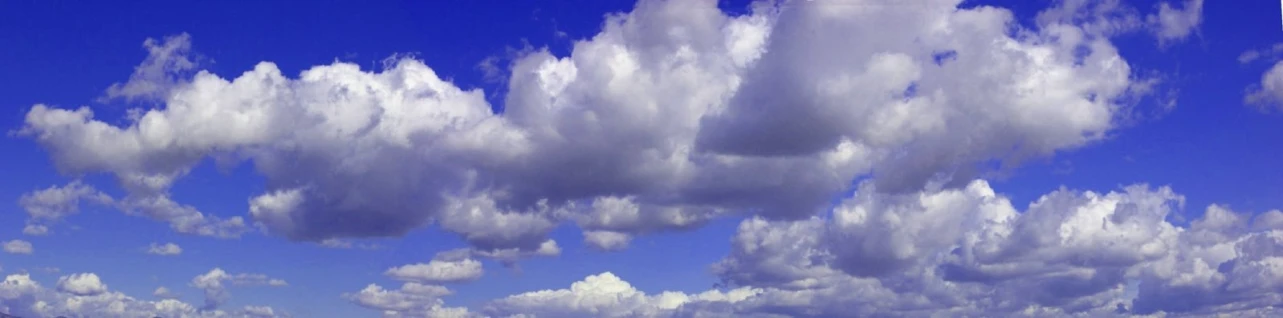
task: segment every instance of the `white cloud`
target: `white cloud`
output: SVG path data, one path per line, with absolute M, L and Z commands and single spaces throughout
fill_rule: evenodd
M 157 288 L 153 293 L 153 296 L 160 299 L 176 299 L 180 297 L 180 296 L 167 288 L 162 286 Z
M 25 194 L 20 198 L 19 203 L 28 213 L 27 225 L 24 229 L 24 235 L 44 235 L 49 231 L 48 226 L 55 224 L 70 215 L 77 213 L 82 200 L 95 204 L 111 206 L 129 215 L 143 216 L 169 223 L 172 229 L 181 233 L 226 238 L 237 237 L 248 230 L 241 216 L 226 219 L 204 214 L 192 207 L 179 204 L 169 199 L 167 194 L 150 192 L 145 195 L 131 195 L 119 200 L 115 199 L 91 186 L 77 180 L 62 186 L 55 186 Z M 165 184 L 173 181 L 163 178 L 129 177 L 127 183 L 141 185 L 145 188 L 155 187 L 155 183 Z
M 583 233 L 585 243 L 592 247 L 606 251 L 614 251 L 621 250 L 627 247 L 632 239 L 631 235 L 625 233 L 609 231 L 586 231 Z
M 231 297 L 227 289 L 227 285 L 240 286 L 285 286 L 289 285 L 283 280 L 271 278 L 262 274 L 250 274 L 246 273 L 234 274 L 230 274 L 220 268 L 215 268 L 204 274 L 198 275 L 191 280 L 190 286 L 203 290 L 205 297 L 203 309 L 208 310 L 216 309 L 224 303 Z
M 34 250 L 32 245 L 30 242 L 22 240 L 11 240 L 3 243 L 3 249 L 6 253 L 15 254 L 32 254 Z
M 45 288 L 25 274 L 8 275 L 0 285 L 0 311 L 20 317 L 205 317 L 209 318 L 252 317 L 285 317 L 289 315 L 260 307 L 248 307 L 243 310 L 230 311 L 218 310 L 203 311 L 191 305 L 175 299 L 165 299 L 157 301 L 140 300 L 116 291 L 111 291 L 91 272 L 60 277 L 57 289 Z M 266 316 L 262 315 L 265 311 L 271 314 Z
M 80 273 L 67 276 L 60 277 L 57 283 L 57 287 L 58 291 L 72 294 L 80 296 L 91 296 L 104 293 L 108 290 L 107 285 L 103 284 L 97 275 L 92 273 Z
M 109 196 L 99 191 L 92 186 L 76 180 L 62 186 L 54 186 L 24 194 L 19 199 L 19 204 L 28 215 L 27 225 L 23 229 L 23 234 L 35 236 L 46 235 L 49 231 L 48 225 L 55 224 L 70 215 L 78 213 L 82 202 L 92 203 L 102 205 L 110 205 L 115 201 Z
M 630 14 L 609 18 L 600 33 L 577 44 L 566 58 L 536 49 L 513 60 L 502 114 L 493 113 L 482 91 L 460 89 L 417 60 L 398 58 L 379 71 L 363 71 L 353 64 L 318 65 L 291 79 L 267 61 L 232 79 L 202 71 L 168 88 L 163 107 L 142 111 L 121 126 L 95 118 L 90 109 L 66 110 L 37 105 L 28 112 L 23 132 L 48 150 L 60 171 L 68 174 L 111 173 L 127 191 L 125 212 L 165 221 L 179 232 L 231 237 L 245 231 L 239 218 L 217 218 L 171 200 L 169 187 L 206 157 L 246 158 L 266 180 L 267 190 L 248 201 L 250 216 L 270 233 L 313 242 L 346 237 L 398 236 L 433 222 L 461 236 L 479 250 L 503 256 L 536 252 L 557 223 L 574 222 L 585 230 L 633 234 L 697 227 L 711 218 L 746 210 L 773 218 L 804 219 L 821 210 L 857 176 L 872 174 L 884 191 L 908 191 L 941 179 L 951 187 L 987 171 L 980 164 L 998 160 L 1008 165 L 1093 143 L 1115 128 L 1113 123 L 1132 109 L 1125 101 L 1146 90 L 1108 39 L 1106 30 L 1130 20 L 1111 15 L 1123 6 L 1057 6 L 1060 18 L 1041 19 L 1034 29 L 1014 29 L 1009 11 L 987 7 L 956 9 L 962 0 L 931 0 L 915 6 L 862 6 L 859 15 L 847 6 L 797 1 L 783 9 L 763 4 L 747 15 L 729 16 L 712 1 L 641 1 Z M 156 61 L 185 61 L 186 37 L 173 50 L 154 50 L 142 68 L 153 69 Z M 1076 17 L 1084 11 L 1097 18 L 1090 23 Z
M 175 87 L 184 83 L 185 79 L 180 77 L 185 72 L 194 70 L 197 65 L 196 61 L 189 57 L 191 46 L 190 35 L 183 33 L 178 35 L 166 37 L 161 41 L 151 38 L 145 39 L 143 46 L 149 53 L 147 59 L 137 66 L 127 82 L 112 84 L 106 91 L 106 98 L 123 98 L 127 100 L 150 100 L 163 101 Z
M 1147 15 L 1146 20 L 1154 33 L 1162 42 L 1177 41 L 1184 39 L 1196 31 L 1202 20 L 1203 0 L 1185 0 L 1178 9 L 1168 1 L 1161 2 L 1158 6 L 1158 13 Z
M 462 308 L 445 307 L 441 297 L 453 294 L 449 289 L 436 285 L 426 285 L 413 282 L 407 282 L 398 290 L 388 290 L 376 284 L 371 284 L 357 293 L 346 293 L 341 296 L 363 307 L 380 311 L 384 313 L 383 317 L 467 317 L 472 316 L 466 309 Z
M 1267 112 L 1278 110 L 1283 110 L 1283 62 L 1277 62 L 1261 78 L 1260 83 L 1249 88 L 1247 94 L 1244 99 L 1244 103 L 1258 108 L 1260 111 Z
M 986 183 L 978 180 L 961 189 L 932 189 L 906 194 L 882 194 L 866 182 L 855 195 L 838 206 L 830 217 L 782 223 L 753 218 L 742 223 L 734 240 L 731 254 L 713 267 L 729 284 L 761 288 L 765 291 L 734 310 L 802 315 L 950 313 L 954 315 L 1108 315 L 1122 307 L 1135 314 L 1201 314 L 1238 312 L 1252 316 L 1266 313 L 1282 299 L 1272 293 L 1272 283 L 1248 283 L 1279 281 L 1269 269 L 1283 243 L 1283 229 L 1276 221 L 1283 212 L 1266 212 L 1249 224 L 1246 217 L 1214 205 L 1187 229 L 1166 222 L 1168 215 L 1183 204 L 1183 197 L 1167 189 L 1137 185 L 1106 194 L 1061 190 L 1044 195 L 1024 211 L 1016 210 L 1006 198 L 993 192 Z M 1234 294 L 1218 294 L 1212 290 L 1235 290 Z
M 433 260 L 425 264 L 419 263 L 390 268 L 383 273 L 396 280 L 435 284 L 467 282 L 480 278 L 484 273 L 481 262 L 473 259 L 460 259 L 456 260 Z
M 712 291 L 696 294 L 687 294 L 679 292 L 665 292 L 653 295 L 646 295 L 610 272 L 606 272 L 596 275 L 587 276 L 584 280 L 574 283 L 567 289 L 533 291 L 515 295 L 492 301 L 485 305 L 483 312 L 488 315 L 499 316 L 523 315 L 527 317 L 648 317 L 675 316 L 683 305 L 699 302 L 720 302 L 735 303 L 750 298 L 761 291 L 749 288 L 739 288 L 726 292 Z
M 22 233 L 25 235 L 36 236 L 43 236 L 48 234 L 49 230 L 47 226 L 34 224 L 28 224 L 24 226 Z
M 147 253 L 157 255 L 169 256 L 182 254 L 183 249 L 175 243 L 169 243 L 161 244 L 153 243 L 147 248 Z

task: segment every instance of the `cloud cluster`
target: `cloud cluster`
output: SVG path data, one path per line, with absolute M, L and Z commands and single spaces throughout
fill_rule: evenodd
M 230 295 L 227 289 L 227 285 L 238 286 L 268 286 L 279 287 L 289 285 L 284 280 L 271 278 L 262 274 L 250 274 L 246 273 L 230 274 L 220 268 L 215 268 L 204 274 L 198 275 L 191 280 L 190 286 L 203 290 L 205 297 L 202 309 L 207 310 L 211 310 L 216 309 L 229 299 Z
M 270 307 L 252 306 L 237 310 L 201 310 L 191 305 L 175 299 L 167 299 L 156 301 L 140 300 L 116 291 L 109 290 L 95 273 L 78 273 L 60 277 L 55 289 L 45 288 L 25 274 L 15 274 L 6 276 L 0 284 L 0 312 L 22 317 L 185 317 L 229 318 L 234 317 L 288 317 L 288 315 L 273 311 Z
M 1208 314 L 1241 311 L 1265 314 L 1281 301 L 1272 282 L 1279 281 L 1277 262 L 1283 261 L 1283 212 L 1271 210 L 1254 218 L 1211 205 L 1204 216 L 1185 229 L 1167 222 L 1170 213 L 1183 205 L 1183 197 L 1167 189 L 1136 185 L 1105 194 L 1060 190 L 1045 195 L 1020 212 L 1005 197 L 996 194 L 981 180 L 960 189 L 925 190 L 917 193 L 894 195 L 880 194 L 868 183 L 825 218 L 786 222 L 752 219 L 742 223 L 733 241 L 733 252 L 713 267 L 729 284 L 764 288 L 758 304 L 736 309 L 751 311 L 766 309 L 789 315 L 833 315 L 859 308 L 860 313 L 954 313 L 960 315 L 1107 315 L 1119 310 L 1136 314 Z
M 831 198 L 849 188 L 852 179 L 872 175 L 883 192 L 912 191 L 932 182 L 955 187 L 992 169 L 1090 144 L 1108 134 L 1144 87 L 1103 31 L 1074 17 L 1085 11 L 1102 23 L 1136 20 L 1135 14 L 1119 17 L 1082 9 L 1072 1 L 1052 9 L 1066 17 L 1041 19 L 1034 28 L 1020 28 L 1008 10 L 990 7 L 959 8 L 962 0 L 930 0 L 908 5 L 869 0 L 842 5 L 812 1 L 755 4 L 751 14 L 728 15 L 712 1 L 640 1 L 631 13 L 609 16 L 600 34 L 577 43 L 566 58 L 539 49 L 514 59 L 501 113 L 494 112 L 481 91 L 459 88 L 416 59 L 392 59 L 381 70 L 365 71 L 346 63 L 317 66 L 291 78 L 267 61 L 231 79 L 203 71 L 167 86 L 162 107 L 135 111 L 122 126 L 97 118 L 88 107 L 72 110 L 36 105 L 28 112 L 22 133 L 48 150 L 59 170 L 66 174 L 111 173 L 129 193 L 116 204 L 128 213 L 166 221 L 178 232 L 230 237 L 246 231 L 242 219 L 211 216 L 170 199 L 168 188 L 208 157 L 227 165 L 250 163 L 266 180 L 266 191 L 248 200 L 248 215 L 268 232 L 297 240 L 320 242 L 335 238 L 397 236 L 433 222 L 461 236 L 479 250 L 535 252 L 557 224 L 571 221 L 585 230 L 588 244 L 606 250 L 621 249 L 635 234 L 697 227 L 710 219 L 731 213 L 756 213 L 772 219 L 804 219 L 826 209 Z M 150 42 L 145 74 L 187 71 L 188 36 Z M 135 74 L 142 80 L 170 77 Z M 85 193 L 83 184 L 65 187 Z
M 941 188 L 894 194 L 878 192 L 871 180 L 829 214 L 805 220 L 785 221 L 754 218 L 743 221 L 732 241 L 732 252 L 712 268 L 733 288 L 689 294 L 679 292 L 643 293 L 611 273 L 592 275 L 566 289 L 535 291 L 493 300 L 473 311 L 455 310 L 471 316 L 642 317 L 957 316 L 1113 316 L 1118 314 L 1151 316 L 1228 315 L 1260 317 L 1282 314 L 1276 307 L 1283 299 L 1278 292 L 1283 282 L 1283 211 L 1275 210 L 1251 216 L 1216 205 L 1208 206 L 1203 216 L 1181 227 L 1167 221 L 1173 212 L 1183 207 L 1184 197 L 1167 188 L 1133 185 L 1108 193 L 1062 189 L 1044 195 L 1023 210 L 1016 209 L 1007 198 L 994 192 L 985 181 L 974 181 L 959 189 Z M 431 302 L 415 302 L 391 296 L 399 293 L 366 288 L 370 296 L 382 291 L 385 306 L 376 309 L 441 306 L 438 294 Z

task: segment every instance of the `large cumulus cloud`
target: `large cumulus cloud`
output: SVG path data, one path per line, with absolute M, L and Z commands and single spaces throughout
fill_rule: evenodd
M 187 35 L 147 42 L 152 55 L 131 81 L 163 100 L 163 107 L 135 111 L 122 126 L 97 118 L 89 107 L 72 110 L 38 105 L 29 110 L 22 133 L 42 144 L 64 174 L 111 173 L 128 192 L 119 205 L 128 212 L 168 221 L 179 231 L 225 237 L 243 233 L 239 217 L 213 216 L 172 200 L 168 188 L 208 157 L 228 165 L 247 161 L 266 179 L 267 191 L 248 200 L 248 215 L 269 232 L 298 240 L 318 241 L 346 237 L 396 236 L 434 222 L 483 250 L 536 251 L 556 224 L 570 221 L 589 231 L 589 243 L 603 249 L 621 249 L 634 234 L 695 227 L 721 214 L 751 212 L 773 219 L 805 219 L 822 210 L 858 176 L 873 175 L 881 192 L 911 191 L 931 182 L 957 188 L 995 162 L 1010 166 L 1023 160 L 1089 144 L 1111 132 L 1144 86 L 1108 39 L 1112 34 L 1073 19 L 1041 19 L 1032 29 L 1018 26 L 1009 10 L 989 7 L 959 8 L 960 0 L 930 0 L 907 6 L 869 0 L 842 5 L 813 1 L 755 4 L 751 14 L 728 15 L 710 1 L 640 1 L 631 13 L 608 16 L 600 34 L 576 43 L 569 57 L 536 50 L 513 61 L 501 113 L 494 112 L 480 90 L 459 88 L 416 59 L 393 59 L 381 70 L 367 71 L 346 63 L 317 66 L 291 77 L 267 61 L 231 79 L 203 71 L 181 80 L 154 72 L 191 72 Z

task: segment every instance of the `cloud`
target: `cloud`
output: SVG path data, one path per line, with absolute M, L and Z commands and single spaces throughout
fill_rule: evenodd
M 626 233 L 607 231 L 584 231 L 584 239 L 585 243 L 594 248 L 605 251 L 614 251 L 621 250 L 627 247 L 631 240 L 631 236 Z
M 425 285 L 409 281 L 396 290 L 388 290 L 376 284 L 371 284 L 357 293 L 346 293 L 341 296 L 363 307 L 383 312 L 385 317 L 466 317 L 470 315 L 466 309 L 461 308 L 445 307 L 441 297 L 454 293 L 445 287 L 434 285 Z
M 1247 64 L 1258 60 L 1270 62 L 1274 62 L 1277 61 L 1280 54 L 1283 54 L 1283 43 L 1277 43 L 1269 47 L 1260 49 L 1253 49 L 1243 52 L 1238 58 L 1239 64 Z
M 167 194 L 131 195 L 118 200 L 98 190 L 92 186 L 76 180 L 62 186 L 55 186 L 25 194 L 19 199 L 19 203 L 28 214 L 27 225 L 22 232 L 28 235 L 44 235 L 49 231 L 49 227 L 59 222 L 66 217 L 78 212 L 82 201 L 113 207 L 129 215 L 143 216 L 169 223 L 172 229 L 180 233 L 225 238 L 238 237 L 248 230 L 241 216 L 224 219 L 204 214 L 190 206 L 182 205 L 169 199 Z M 161 179 L 132 176 L 128 182 L 143 185 L 159 183 L 166 184 L 173 181 L 165 178 Z
M 1203 0 L 1185 0 L 1178 9 L 1169 2 L 1160 2 L 1158 6 L 1158 13 L 1147 15 L 1146 20 L 1155 36 L 1159 38 L 1160 42 L 1166 42 L 1182 40 L 1195 32 L 1202 21 Z
M 480 278 L 484 273 L 481 262 L 473 259 L 460 259 L 456 260 L 433 260 L 428 263 L 419 263 L 390 268 L 383 274 L 397 280 L 434 284 L 468 282 Z
M 734 310 L 799 315 L 837 315 L 950 313 L 954 315 L 1109 315 L 1120 308 L 1136 314 L 1202 314 L 1239 312 L 1250 316 L 1272 312 L 1269 306 L 1283 300 L 1273 293 L 1273 283 L 1246 283 L 1279 281 L 1269 264 L 1282 259 L 1274 251 L 1283 245 L 1283 227 L 1275 220 L 1283 217 L 1283 212 L 1269 211 L 1253 220 L 1219 206 L 1208 207 L 1206 214 L 1185 229 L 1167 222 L 1170 213 L 1183 205 L 1183 197 L 1169 189 L 1136 185 L 1105 194 L 1062 189 L 1042 196 L 1022 212 L 1014 208 L 1006 197 L 996 194 L 984 181 L 975 181 L 960 189 L 928 189 L 910 194 L 880 194 L 871 182 L 863 183 L 855 195 L 841 203 L 828 218 L 790 221 L 745 220 L 738 229 L 730 255 L 712 267 L 730 284 L 764 290 Z M 1232 294 L 1218 294 L 1212 290 L 1233 290 Z
M 61 277 L 57 283 L 57 287 L 58 291 L 72 294 L 80 296 L 91 296 L 101 294 L 107 292 L 107 285 L 103 284 L 97 275 L 92 273 L 79 273 Z
M 262 274 L 249 274 L 245 273 L 235 274 L 230 274 L 219 268 L 215 268 L 204 274 L 198 275 L 191 280 L 190 286 L 203 290 L 205 297 L 203 310 L 210 310 L 218 308 L 230 298 L 230 294 L 227 290 L 227 285 L 238 286 L 270 286 L 279 287 L 288 285 L 284 280 L 271 278 Z
M 180 296 L 167 288 L 162 286 L 157 288 L 152 295 L 157 298 L 162 299 L 176 299 L 180 297 Z
M 1250 106 L 1254 107 L 1263 112 L 1271 112 L 1277 110 L 1283 110 L 1283 62 L 1278 62 L 1265 73 L 1261 78 L 1260 83 L 1249 87 L 1246 95 L 1244 99 L 1244 103 Z
M 186 72 L 194 70 L 197 66 L 197 61 L 189 56 L 191 48 L 191 38 L 189 34 L 184 33 L 177 35 L 165 37 L 163 41 L 149 38 L 144 41 L 143 46 L 149 53 L 147 59 L 137 66 L 127 82 L 112 84 L 106 91 L 107 99 L 122 98 L 131 101 L 135 100 L 164 101 L 172 90 L 184 83 L 185 79 L 181 77 Z
M 31 243 L 27 241 L 19 240 L 11 240 L 3 243 L 3 249 L 6 253 L 15 254 L 33 254 L 33 247 Z
M 674 316 L 683 305 L 698 302 L 722 302 L 733 303 L 744 300 L 756 294 L 758 290 L 747 288 L 734 289 L 727 292 L 712 291 L 696 294 L 686 294 L 679 292 L 665 292 L 653 295 L 648 295 L 638 290 L 612 273 L 606 272 L 600 274 L 588 276 L 584 280 L 574 283 L 567 289 L 533 291 L 515 295 L 492 301 L 485 305 L 483 312 L 488 315 L 499 316 L 522 315 L 528 317 L 647 317 Z
M 140 300 L 117 291 L 109 290 L 94 273 L 79 273 L 60 277 L 56 289 L 45 288 L 25 274 L 15 274 L 6 276 L 0 284 L 0 311 L 19 317 L 205 317 L 213 318 L 232 317 L 287 317 L 287 314 L 266 310 L 270 315 L 265 316 L 261 315 L 266 307 L 256 307 L 233 311 L 215 310 L 203 311 L 191 305 L 175 299 L 165 299 L 157 301 Z
M 21 132 L 49 151 L 58 170 L 66 175 L 113 174 L 127 193 L 119 202 L 125 212 L 167 222 L 178 232 L 233 238 L 247 230 L 241 218 L 208 215 L 171 199 L 168 188 L 208 157 L 226 165 L 249 164 L 265 179 L 265 190 L 246 202 L 251 221 L 269 233 L 301 241 L 398 236 L 434 223 L 497 258 L 538 254 L 551 230 L 569 221 L 586 231 L 593 247 L 622 248 L 625 236 L 695 228 L 719 216 L 749 213 L 775 219 L 804 220 L 828 208 L 830 199 L 850 189 L 853 179 L 872 176 L 881 192 L 912 192 L 929 183 L 958 188 L 973 178 L 1027 161 L 1099 142 L 1134 110 L 1132 101 L 1151 90 L 1152 81 L 1137 77 L 1108 38 L 1134 27 L 1138 14 L 1116 1 L 1097 4 L 1069 0 L 1044 12 L 1033 27 L 1021 27 L 1009 10 L 991 7 L 958 8 L 962 0 L 930 0 L 914 6 L 847 6 L 811 1 L 756 5 L 750 13 L 732 16 L 708 1 L 640 1 L 630 13 L 608 17 L 600 33 L 577 43 L 568 57 L 535 48 L 513 59 L 500 114 L 480 90 L 459 88 L 414 58 L 399 57 L 372 71 L 344 62 L 315 66 L 292 78 L 268 61 L 229 79 L 202 70 L 165 90 L 163 106 L 136 112 L 122 123 L 95 117 L 93 110 L 32 106 Z M 152 50 L 140 69 L 154 69 L 157 61 L 186 61 L 185 36 L 173 50 Z
M 43 236 L 48 234 L 49 230 L 47 226 L 41 225 L 29 224 L 24 226 L 22 233 L 25 235 L 36 236 Z
M 167 256 L 179 255 L 183 251 L 181 247 L 176 244 L 172 243 L 168 243 L 162 244 L 153 243 L 148 247 L 147 252 L 149 254 Z
M 94 203 L 101 205 L 110 205 L 115 201 L 109 196 L 88 185 L 76 180 L 62 186 L 52 186 L 48 188 L 27 193 L 21 196 L 18 203 L 28 215 L 27 225 L 23 229 L 24 234 L 33 236 L 46 235 L 49 230 L 48 225 L 55 224 L 70 215 L 78 213 L 82 202 Z

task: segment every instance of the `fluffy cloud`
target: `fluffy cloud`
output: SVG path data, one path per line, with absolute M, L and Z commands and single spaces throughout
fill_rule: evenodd
M 1183 197 L 1168 189 L 1135 185 L 1107 194 L 1062 190 L 1045 195 L 1020 212 L 1004 197 L 994 193 L 984 181 L 975 181 L 960 189 L 929 189 L 910 194 L 880 194 L 871 182 L 862 184 L 856 195 L 840 204 L 828 217 L 797 221 L 745 220 L 734 239 L 732 253 L 713 267 L 729 284 L 764 289 L 761 294 L 733 307 L 736 311 L 781 313 L 788 315 L 830 315 L 874 313 L 980 315 L 1107 315 L 1122 309 L 1137 314 L 1204 314 L 1237 312 L 1254 316 L 1271 312 L 1282 299 L 1276 296 L 1277 262 L 1283 246 L 1283 212 L 1269 211 L 1249 222 L 1249 217 L 1218 206 L 1209 207 L 1204 216 L 1183 229 L 1166 221 L 1171 211 L 1183 205 Z
M 388 290 L 376 284 L 371 284 L 357 293 L 344 294 L 343 297 L 363 307 L 381 311 L 385 317 L 466 317 L 470 315 L 466 309 L 461 308 L 445 307 L 441 297 L 454 293 L 445 287 L 434 285 L 427 285 L 410 282 L 405 284 L 398 290 Z
M 1196 31 L 1202 20 L 1203 0 L 1185 0 L 1178 9 L 1167 1 L 1161 2 L 1158 6 L 1158 12 L 1147 16 L 1146 19 L 1155 35 L 1163 42 L 1174 41 L 1178 41 L 1187 37 Z
M 175 243 L 169 243 L 161 244 L 153 243 L 147 248 L 147 253 L 157 255 L 169 256 L 182 254 L 183 249 Z
M 240 286 L 270 286 L 279 287 L 288 285 L 284 280 L 278 279 L 274 279 L 262 274 L 249 274 L 245 273 L 235 274 L 230 274 L 219 268 L 215 268 L 204 274 L 198 275 L 191 280 L 190 286 L 203 290 L 205 297 L 203 309 L 208 310 L 216 309 L 228 300 L 230 295 L 227 289 L 227 285 Z
M 107 292 L 107 286 L 103 284 L 97 275 L 92 273 L 80 273 L 61 277 L 57 283 L 57 289 L 58 291 L 80 296 L 91 296 L 101 294 Z
M 1283 62 L 1279 62 L 1269 69 L 1261 78 L 1260 83 L 1249 88 L 1244 100 L 1246 104 L 1253 106 L 1264 112 L 1269 112 L 1277 110 L 1283 110 Z
M 437 284 L 466 282 L 475 280 L 481 277 L 484 273 L 481 262 L 473 259 L 460 259 L 456 260 L 433 260 L 428 263 L 411 264 L 388 269 L 384 274 L 397 280 Z
M 2 244 L 3 249 L 6 253 L 17 254 L 32 254 L 34 250 L 32 245 L 30 242 L 21 240 L 10 240 Z
M 628 246 L 632 238 L 630 234 L 610 231 L 586 231 L 583 233 L 585 243 L 592 247 L 606 251 L 622 250 Z
M 599 34 L 577 43 L 568 57 L 536 49 L 513 61 L 502 113 L 494 112 L 481 91 L 460 89 L 415 59 L 395 59 L 376 72 L 345 63 L 317 66 L 289 78 L 269 61 L 231 79 L 204 72 L 172 82 L 186 67 L 187 36 L 148 44 L 151 55 L 130 81 L 164 82 L 163 107 L 137 111 L 121 126 L 96 117 L 88 107 L 73 110 L 37 105 L 28 112 L 22 132 L 49 151 L 58 169 L 66 174 L 111 173 L 129 193 L 120 200 L 128 213 L 166 221 L 179 232 L 232 237 L 244 231 L 240 217 L 219 218 L 171 200 L 167 189 L 206 157 L 228 164 L 249 162 L 266 180 L 266 191 L 248 200 L 249 216 L 269 232 L 293 239 L 319 242 L 334 238 L 396 236 L 433 222 L 467 240 L 480 251 L 511 254 L 536 253 L 558 222 L 573 222 L 588 232 L 589 245 L 619 249 L 634 234 L 696 227 L 714 217 L 746 211 L 777 219 L 805 219 L 820 211 L 857 176 L 874 174 L 881 192 L 911 191 L 933 181 L 959 187 L 995 160 L 1011 167 L 1023 160 L 1090 144 L 1106 135 L 1144 86 L 1108 39 L 1107 26 L 1136 19 L 1116 5 L 1087 6 L 1075 0 L 1056 7 L 1032 29 L 1018 27 L 1010 11 L 990 7 L 958 8 L 962 0 L 930 0 L 918 5 L 829 5 L 832 1 L 795 1 L 782 5 L 758 4 L 750 14 L 731 16 L 709 1 L 640 1 L 631 13 L 610 16 Z M 1103 18 L 1083 22 L 1079 12 Z
M 688 304 L 707 302 L 737 303 L 756 295 L 760 290 L 745 288 L 734 289 L 726 292 L 710 291 L 697 294 L 687 294 L 679 292 L 665 292 L 653 295 L 646 295 L 610 272 L 589 276 L 583 280 L 574 283 L 567 289 L 536 291 L 514 295 L 489 302 L 482 311 L 486 314 L 496 316 L 547 317 L 656 317 L 677 315 L 681 307 Z
M 168 317 L 205 317 L 212 318 L 235 317 L 288 317 L 282 313 L 275 312 L 268 307 L 247 307 L 241 310 L 226 311 L 222 310 L 211 310 L 203 311 L 189 304 L 173 299 L 166 299 L 158 301 L 149 301 L 137 299 L 116 291 L 109 290 L 94 273 L 80 273 L 61 277 L 58 282 L 57 289 L 45 288 L 25 274 L 8 275 L 0 285 L 0 311 L 20 317 Z

